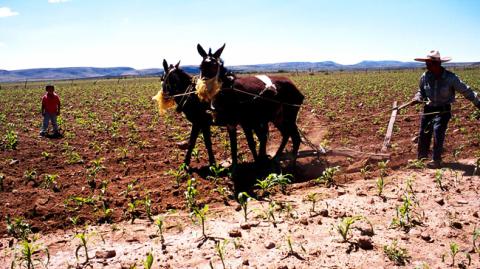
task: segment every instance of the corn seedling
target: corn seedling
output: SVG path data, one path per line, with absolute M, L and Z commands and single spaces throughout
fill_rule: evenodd
M 151 210 L 152 206 L 152 202 L 149 194 L 147 194 L 144 201 L 145 211 L 147 215 L 147 218 L 152 222 L 154 221 L 152 217 L 152 213 Z
M 388 160 L 386 161 L 382 161 L 377 163 L 377 165 L 380 171 L 380 177 L 384 178 L 387 174 L 386 172 L 387 166 L 389 161 Z
M 260 197 L 268 197 L 270 194 L 270 190 L 273 186 L 273 182 L 271 182 L 271 180 L 267 178 L 266 178 L 262 180 L 261 179 L 257 179 L 257 183 L 254 185 L 261 189 L 261 193 Z
M 128 148 L 124 147 L 120 147 L 116 149 L 118 155 L 117 155 L 119 160 L 126 160 L 128 158 L 128 154 L 129 152 Z
M 49 174 L 45 174 L 43 184 L 42 183 L 43 188 L 47 189 L 51 189 L 55 192 L 57 192 L 59 191 L 59 187 L 57 183 L 57 181 L 58 175 L 54 174 L 54 175 Z
M 239 192 L 237 199 L 238 197 L 238 202 L 239 202 L 243 212 L 245 222 L 249 221 L 248 220 L 248 202 L 250 201 L 251 197 L 245 192 L 241 192 L 240 194 Z
M 298 252 L 294 251 L 293 246 L 294 245 L 293 242 L 292 238 L 290 234 L 289 233 L 286 237 L 287 241 L 288 250 L 287 254 L 282 260 L 287 258 L 291 256 L 297 257 L 296 258 L 301 260 L 305 260 Z M 303 252 L 307 252 L 306 251 L 302 244 L 300 244 L 300 246 Z
M 190 211 L 193 211 L 197 206 L 196 197 L 198 194 L 198 190 L 196 189 L 195 182 L 195 178 L 189 178 L 187 182 L 187 188 L 185 192 L 184 191 L 187 207 Z
M 402 266 L 409 262 L 411 257 L 409 255 L 406 249 L 404 248 L 399 247 L 396 240 L 395 240 L 389 245 L 384 245 L 383 249 L 388 258 L 392 261 L 395 265 Z
M 408 160 L 407 168 L 416 169 L 422 169 L 426 168 L 426 164 L 425 163 L 426 159 L 422 158 L 423 159 L 418 159 Z
M 347 217 L 343 218 L 341 222 L 337 224 L 337 230 L 341 236 L 343 241 L 341 242 L 347 242 L 349 238 L 349 232 L 352 225 L 356 222 L 361 220 L 365 220 L 370 226 L 372 231 L 373 231 L 373 227 L 371 223 L 363 216 L 355 216 L 351 217 Z
M 11 268 L 15 268 L 17 261 L 20 267 L 24 266 L 28 269 L 35 269 L 35 263 L 40 264 L 45 268 L 47 268 L 50 260 L 50 256 L 48 248 L 45 248 L 44 250 L 47 260 L 44 262 L 41 261 L 40 258 L 33 258 L 33 255 L 40 252 L 41 250 L 39 245 L 35 244 L 35 239 L 30 242 L 27 240 L 23 240 L 20 245 L 21 245 L 20 250 L 20 255 L 18 258 L 16 253 L 14 254 L 14 258 L 11 265 Z
M 377 165 L 380 171 L 380 178 L 376 180 L 377 191 L 377 195 L 381 197 L 382 197 L 383 192 L 385 184 L 385 180 L 384 179 L 387 174 L 386 172 L 387 166 L 387 165 L 389 161 L 387 160 L 388 161 L 384 161 L 378 162 L 378 164 Z
M 153 264 L 154 258 L 152 253 L 150 251 L 147 255 L 146 259 L 143 264 L 144 264 L 144 268 L 147 269 L 151 269 Z
M 197 207 L 194 208 L 192 214 L 195 215 L 195 216 L 200 223 L 202 228 L 202 238 L 206 238 L 208 237 L 205 232 L 205 227 L 206 215 L 208 211 L 208 205 L 204 205 L 201 209 Z
M 187 171 L 188 167 L 185 163 L 183 163 L 175 170 L 172 169 L 167 172 L 168 175 L 173 175 L 175 179 L 175 187 L 178 188 L 180 187 L 181 181 L 185 179 L 188 175 Z
M 477 229 L 475 226 L 472 234 L 472 241 L 474 253 L 475 252 L 480 254 L 480 246 L 477 246 L 476 243 L 477 239 L 480 237 L 480 229 Z
M 401 206 L 397 206 L 396 211 L 396 217 L 394 217 L 391 223 L 391 227 L 396 228 L 403 228 L 401 229 L 407 230 L 416 225 L 420 222 L 418 219 L 414 218 L 414 213 L 412 209 L 414 204 L 413 205 L 413 201 L 408 194 L 404 194 L 403 198 L 403 202 Z
M 446 190 L 442 183 L 444 171 L 443 169 L 437 169 L 435 172 L 435 182 L 439 188 L 443 191 L 445 191 Z
M 267 220 L 272 222 L 272 223 L 275 228 L 277 227 L 276 223 L 275 212 L 277 205 L 275 201 L 270 201 L 268 207 L 266 211 Z
M 52 154 L 49 153 L 45 151 L 44 150 L 41 154 L 44 159 L 47 160 L 52 157 Z
M 452 266 L 455 266 L 455 258 L 459 251 L 458 243 L 457 245 L 455 242 L 451 242 L 450 245 L 450 255 L 452 259 Z
M 215 243 L 215 249 L 221 261 L 222 265 L 224 269 L 226 268 L 225 263 L 225 256 L 226 250 L 225 252 L 226 247 L 229 242 L 226 238 L 225 240 L 221 241 L 223 242 L 217 241 Z
M 362 176 L 362 178 L 367 179 L 368 174 L 371 168 L 371 166 L 370 165 L 366 165 L 366 166 L 360 169 L 360 172 Z
M 322 176 L 316 179 L 314 179 L 315 182 L 319 184 L 323 184 L 328 187 L 331 187 L 336 185 L 334 178 L 335 174 L 340 171 L 340 167 L 338 166 L 334 166 L 336 167 L 329 167 L 325 169 L 326 170 L 322 172 Z
M 162 216 L 157 216 L 159 217 L 155 220 L 155 224 L 157 228 L 157 234 L 158 234 L 160 238 L 160 242 L 161 242 L 163 246 L 164 242 L 164 238 L 163 231 L 164 221 L 164 217 Z
M 227 169 L 219 165 L 209 166 L 209 170 L 212 175 L 213 176 L 207 176 L 207 179 L 212 179 L 216 185 L 217 180 L 219 179 L 221 175 L 221 174 Z
M 309 193 L 304 199 L 304 201 L 307 201 L 312 202 L 312 206 L 310 210 L 311 213 L 315 213 L 315 210 L 316 202 L 318 202 L 319 198 L 317 197 L 318 193 Z
M 139 213 L 137 209 L 138 207 L 142 202 L 143 201 L 139 200 L 134 199 L 134 200 L 128 203 L 128 207 L 127 211 L 129 216 L 131 220 L 132 225 L 133 224 L 135 219 L 139 217 Z
M 30 225 L 21 218 L 19 217 L 15 218 L 12 223 L 9 215 L 7 215 L 6 218 L 7 233 L 11 235 L 16 238 L 22 239 L 23 240 L 27 240 L 29 235 L 30 235 L 31 231 Z
M 381 197 L 382 197 L 385 184 L 384 179 L 385 178 L 382 177 L 378 178 L 376 182 L 377 190 L 377 195 Z
M 35 183 L 35 179 L 37 178 L 37 174 L 36 170 L 34 170 L 28 171 L 28 170 L 24 172 L 24 176 L 23 177 L 25 185 L 29 183 L 31 181 Z
M 75 251 L 75 256 L 78 261 L 79 259 L 79 252 L 82 247 L 85 253 L 85 260 L 84 264 L 88 263 L 88 262 L 90 258 L 88 255 L 88 245 L 87 247 L 88 241 L 88 235 L 85 234 L 85 232 L 80 232 L 82 233 L 77 233 L 75 236 L 76 239 L 77 237 L 80 241 L 80 243 L 77 247 Z
M 73 151 L 67 153 L 67 160 L 65 162 L 68 164 L 77 164 L 82 163 L 84 162 L 82 158 L 77 152 Z
M 4 149 L 10 150 L 14 150 L 17 148 L 18 142 L 18 138 L 17 133 L 16 133 L 12 130 L 7 130 L 7 131 L 2 140 L 1 143 Z
M 106 202 L 104 200 L 102 203 L 102 212 L 103 216 L 101 218 L 102 221 L 109 222 L 111 221 L 111 218 L 113 214 L 113 209 L 112 209 L 108 207 Z

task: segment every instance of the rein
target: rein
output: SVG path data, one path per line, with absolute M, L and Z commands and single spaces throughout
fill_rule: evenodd
M 231 89 L 235 91 L 240 92 L 240 93 L 252 96 L 256 98 L 264 99 L 265 100 L 279 104 L 284 105 L 295 107 L 301 107 L 301 105 L 288 103 L 278 101 L 274 99 L 269 98 L 262 96 L 261 95 L 248 92 L 232 87 Z

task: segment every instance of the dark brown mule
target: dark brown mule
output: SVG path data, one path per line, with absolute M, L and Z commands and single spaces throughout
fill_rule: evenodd
M 268 122 L 272 122 L 278 129 L 282 136 L 282 141 L 274 157 L 275 160 L 281 155 L 289 139 L 292 138 L 292 143 L 293 165 L 295 163 L 301 140 L 296 121 L 299 111 L 304 99 L 303 95 L 289 78 L 282 76 L 268 76 L 274 86 L 275 90 L 267 90 L 265 82 L 254 76 L 249 76 L 237 78 L 233 75 L 228 73 L 220 57 L 225 45 L 212 54 L 211 48 L 207 54 L 199 43 L 196 48 L 203 59 L 200 68 L 201 79 L 209 79 L 217 76 L 223 83 L 222 90 L 213 98 L 212 105 L 215 110 L 216 117 L 221 120 L 236 119 L 244 125 L 260 126 L 266 130 L 268 135 Z M 266 157 L 266 139 L 259 137 L 260 142 L 259 157 Z M 239 109 L 239 106 L 247 107 L 247 109 Z
M 164 73 L 161 79 L 163 83 L 162 89 L 166 97 L 174 98 L 177 105 L 177 112 L 183 112 L 187 119 L 192 123 L 192 127 L 187 152 L 185 158 L 185 164 L 189 165 L 193 149 L 200 131 L 202 131 L 206 148 L 208 152 L 210 166 L 215 164 L 215 159 L 212 148 L 211 137 L 211 132 L 210 128 L 213 123 L 212 117 L 209 112 L 210 108 L 210 103 L 201 101 L 195 93 L 195 86 L 191 76 L 179 67 L 179 62 L 175 65 L 168 65 L 167 61 L 163 60 Z M 259 137 L 260 128 L 252 127 L 248 126 L 247 128 L 244 127 L 245 134 L 249 145 L 255 145 L 252 130 L 254 130 Z M 237 163 L 236 147 L 231 147 L 232 153 L 232 166 L 235 167 Z M 229 130 L 230 139 L 231 144 L 236 143 L 236 130 Z M 256 160 L 257 157 L 254 146 L 252 153 Z M 219 122 L 214 125 L 226 125 Z M 232 122 L 229 118 L 228 122 Z

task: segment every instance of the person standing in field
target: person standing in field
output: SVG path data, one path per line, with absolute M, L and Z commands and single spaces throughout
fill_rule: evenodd
M 433 49 L 423 58 L 414 58 L 415 61 L 425 62 L 427 71 L 423 73 L 420 79 L 418 91 L 412 100 L 415 103 L 425 103 L 421 119 L 418 143 L 418 159 L 427 159 L 432 136 L 433 133 L 433 145 L 432 160 L 426 164 L 428 168 L 440 168 L 442 165 L 442 154 L 444 141 L 448 123 L 451 117 L 451 105 L 455 100 L 455 92 L 461 93 L 465 98 L 473 103 L 476 107 L 480 109 L 480 96 L 461 80 L 458 76 L 442 67 L 442 63 L 452 60 L 450 57 L 441 57 L 439 51 Z
M 46 136 L 48 128 L 49 122 L 51 122 L 53 127 L 54 134 L 52 135 L 57 137 L 60 135 L 57 123 L 57 118 L 60 114 L 60 99 L 58 95 L 54 91 L 54 85 L 47 85 L 45 89 L 46 89 L 46 93 L 42 98 L 41 113 L 43 116 L 43 122 L 42 127 L 40 132 L 40 136 Z

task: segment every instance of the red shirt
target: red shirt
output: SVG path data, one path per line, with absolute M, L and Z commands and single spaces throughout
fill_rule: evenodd
M 54 93 L 51 94 L 47 93 L 42 97 L 42 105 L 45 111 L 48 113 L 52 114 L 56 114 L 58 111 L 60 104 L 60 100 L 58 95 Z

